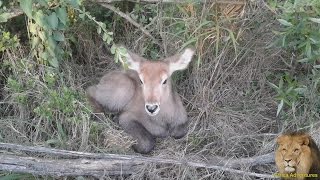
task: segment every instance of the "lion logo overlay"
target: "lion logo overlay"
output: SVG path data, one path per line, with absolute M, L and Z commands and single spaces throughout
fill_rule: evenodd
M 284 177 L 295 177 L 292 179 L 303 179 L 306 177 L 316 177 L 310 179 L 320 179 L 320 152 L 316 144 L 312 138 L 306 133 L 300 132 L 295 132 L 281 135 L 277 138 L 278 149 L 276 151 L 275 156 L 275 160 L 279 173 L 283 175 L 288 175 Z M 310 173 L 313 176 L 309 176 Z

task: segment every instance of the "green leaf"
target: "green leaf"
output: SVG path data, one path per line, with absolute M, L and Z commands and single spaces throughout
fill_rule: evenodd
M 59 140 L 55 139 L 50 139 L 45 142 L 48 144 L 59 144 Z
M 45 19 L 45 16 L 42 10 L 39 10 L 35 13 L 34 18 L 34 19 L 37 24 L 38 25 L 43 28 L 46 29 L 48 29 L 48 25 Z
M 67 138 L 65 137 L 67 137 L 61 124 L 62 123 L 57 123 L 57 126 L 59 138 L 61 141 L 65 141 Z
M 48 37 L 48 44 L 47 48 L 49 53 L 50 53 L 51 56 L 55 57 L 55 55 L 56 55 L 54 50 L 56 49 L 57 44 L 55 40 L 51 37 Z
M 37 46 L 38 46 L 38 45 L 40 42 L 40 38 L 38 37 L 34 37 L 32 40 L 32 44 L 31 42 L 32 46 L 32 50 L 33 49 Z
M 40 52 L 40 56 L 43 60 L 47 61 L 49 57 L 49 54 L 46 52 L 42 52 L 41 54 Z
M 110 36 L 106 33 L 104 33 L 103 36 L 103 41 L 106 41 Z
M 309 18 L 310 21 L 311 19 L 311 21 L 316 23 L 320 23 L 320 18 Z
M 286 91 L 285 93 L 288 94 L 293 90 L 293 87 L 289 87 Z
M 277 90 L 280 88 L 274 84 L 270 82 L 267 83 L 273 88 Z
M 58 18 L 55 12 L 52 12 L 50 16 L 47 16 L 47 20 L 50 26 L 53 30 L 56 30 L 58 26 Z
M 294 91 L 295 91 L 299 94 L 304 95 L 306 91 L 306 88 L 305 87 L 301 87 L 299 88 L 295 88 Z
M 7 22 L 8 19 L 10 14 L 8 13 L 1 13 L 0 16 L 0 23 L 5 22 Z
M 305 49 L 307 57 L 310 58 L 312 55 L 311 43 L 309 42 L 307 42 Z
M 282 35 L 286 33 L 284 32 L 276 31 L 274 30 L 270 30 L 276 35 Z
M 79 8 L 79 5 L 81 5 L 80 0 L 67 0 L 68 3 L 75 8 Z
M 32 2 L 33 4 L 32 0 L 20 0 L 20 7 L 26 15 L 30 18 L 32 18 Z
M 282 89 L 283 88 L 283 84 L 284 84 L 283 78 L 280 78 L 279 83 L 279 89 Z
M 79 17 L 83 20 L 84 20 L 85 14 L 83 13 L 84 14 L 79 14 Z
M 309 58 L 304 58 L 297 61 L 301 63 L 305 63 L 309 62 Z
M 281 100 L 279 105 L 278 106 L 277 112 L 276 116 L 278 116 L 283 107 L 284 103 L 284 102 L 285 101 Z
M 127 53 L 127 49 L 122 46 L 118 47 L 119 54 L 123 56 L 125 56 Z
M 102 27 L 98 26 L 97 31 L 98 34 L 101 34 L 101 28 Z
M 57 30 L 65 30 L 67 26 L 65 25 L 60 21 L 59 21 L 58 25 Z
M 317 44 L 319 42 L 317 40 L 311 37 L 309 38 L 310 40 L 313 44 Z
M 53 32 L 53 36 L 54 40 L 59 41 L 64 41 L 65 37 L 64 39 L 64 34 L 58 31 L 54 31 L 56 32 Z
M 29 29 L 30 33 L 35 34 L 37 34 L 37 25 L 33 23 L 30 23 L 29 25 Z
M 56 12 L 57 16 L 61 22 L 65 25 L 66 25 L 68 17 L 66 10 L 67 9 L 60 7 L 62 8 L 57 8 Z
M 292 26 L 292 23 L 289 22 L 283 19 L 277 19 L 282 25 L 287 26 Z
M 285 47 L 286 43 L 286 37 L 288 36 L 284 35 L 282 39 L 282 47 Z
M 116 54 L 115 53 L 117 46 L 114 44 L 113 44 L 110 50 L 112 54 Z
M 109 45 L 113 39 L 110 35 L 108 39 L 107 37 L 107 44 Z
M 57 68 L 59 67 L 59 64 L 57 58 L 54 57 L 49 60 L 49 64 L 54 67 Z
M 103 28 L 105 31 L 106 27 L 106 24 L 105 23 L 101 23 L 102 30 Z
M 42 41 L 45 41 L 47 39 L 46 35 L 44 31 L 40 31 L 39 30 L 38 35 Z
M 43 6 L 48 7 L 48 0 L 37 0 L 37 2 Z

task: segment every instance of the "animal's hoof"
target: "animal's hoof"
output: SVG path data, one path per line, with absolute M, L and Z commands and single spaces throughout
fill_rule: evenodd
M 111 117 L 114 123 L 115 122 L 117 124 L 119 124 L 119 115 L 112 115 Z
M 187 129 L 184 130 L 180 129 L 182 130 L 176 131 L 173 133 L 171 133 L 171 137 L 175 138 L 176 139 L 180 139 L 184 137 L 187 133 L 188 132 Z
M 185 135 L 186 134 L 182 134 L 178 135 L 173 135 L 172 137 L 175 139 L 180 139 L 184 137 Z
M 152 148 L 144 148 L 138 145 L 139 144 L 135 144 L 131 146 L 133 147 L 132 148 L 135 152 L 143 154 L 147 154 L 151 152 L 153 150 L 153 146 Z

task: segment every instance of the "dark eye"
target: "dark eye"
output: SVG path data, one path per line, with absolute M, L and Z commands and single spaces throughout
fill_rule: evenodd
M 162 84 L 166 84 L 167 82 L 167 78 L 165 81 L 164 80 Z
M 140 79 L 139 79 L 141 84 L 143 84 L 143 81 Z
M 298 149 L 294 149 L 294 152 L 298 152 L 300 150 Z
M 284 148 L 281 150 L 286 151 L 286 149 Z

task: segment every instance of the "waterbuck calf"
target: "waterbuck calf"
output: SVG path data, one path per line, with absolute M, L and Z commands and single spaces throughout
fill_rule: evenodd
M 123 129 L 137 140 L 137 144 L 133 145 L 133 149 L 137 152 L 142 153 L 149 153 L 154 147 L 156 137 L 166 137 L 170 135 L 175 138 L 182 138 L 187 132 L 188 120 L 186 112 L 179 95 L 172 87 L 170 77 L 175 70 L 182 70 L 186 68 L 191 60 L 194 53 L 193 49 L 187 48 L 181 53 L 165 59 L 156 61 L 150 61 L 131 52 L 127 51 L 127 63 L 129 70 L 123 71 L 114 71 L 104 75 L 98 85 L 90 86 L 87 90 L 88 97 L 96 112 L 106 110 L 110 112 L 115 112 L 119 113 L 119 124 Z

